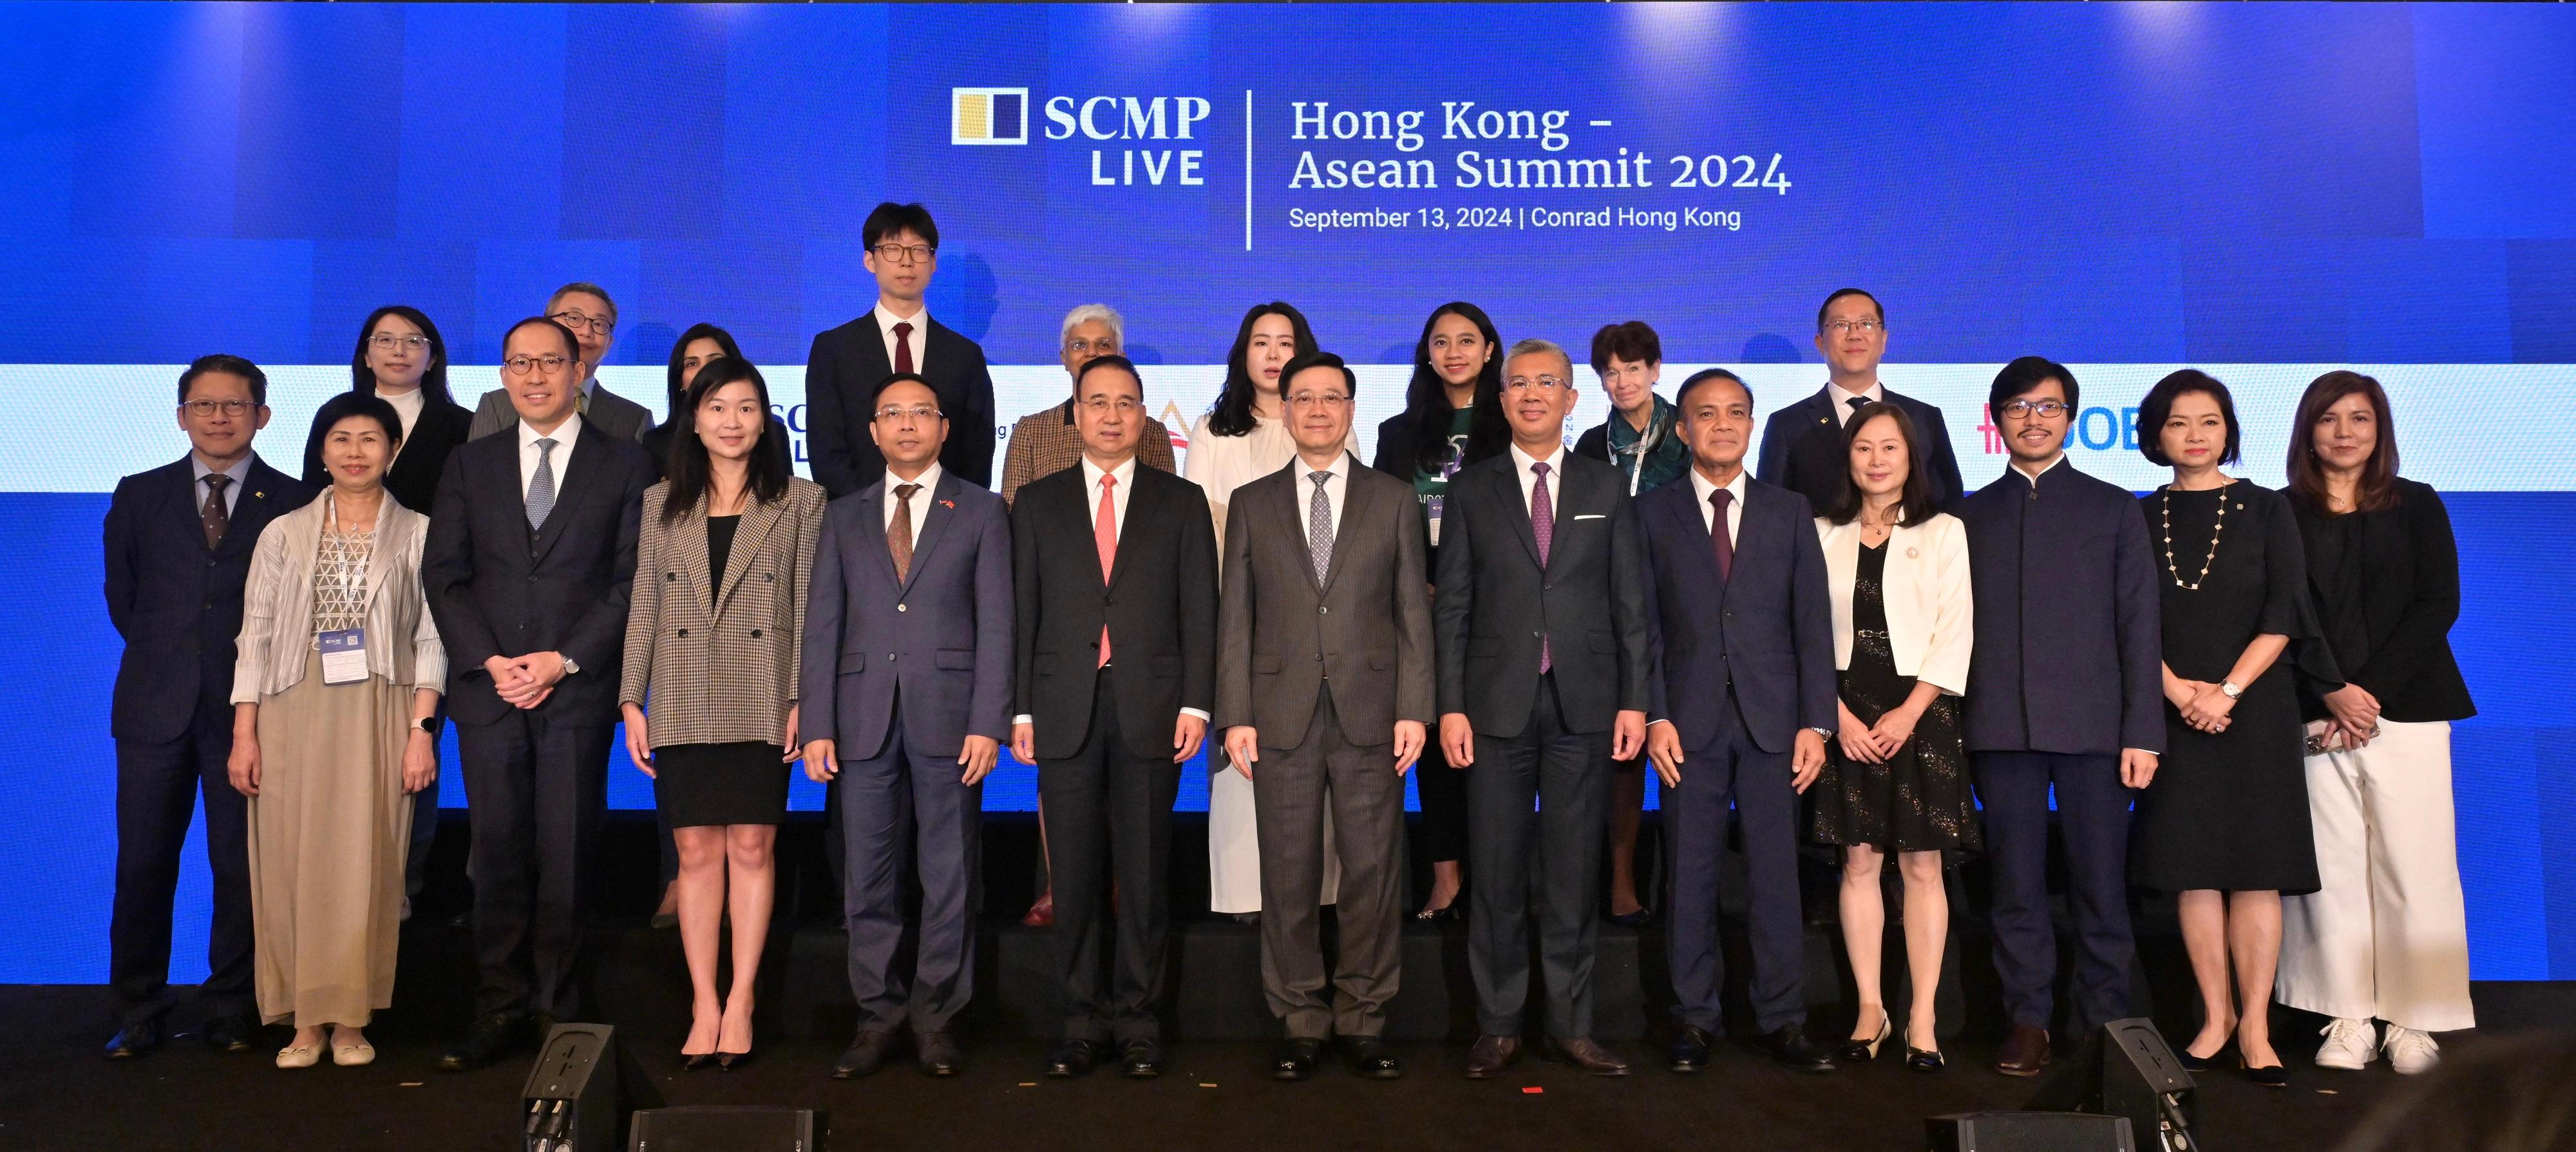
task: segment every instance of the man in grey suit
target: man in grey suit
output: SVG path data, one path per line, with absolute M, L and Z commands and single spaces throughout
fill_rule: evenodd
M 964 1059 L 948 1028 L 972 994 L 976 907 L 980 898 L 980 788 L 1009 732 L 1014 620 L 1009 515 L 999 496 L 942 471 L 937 458 L 949 427 L 935 392 L 916 374 L 897 373 L 877 385 L 871 434 L 888 467 L 880 481 L 830 504 L 818 544 L 801 663 L 805 770 L 816 782 L 836 783 L 845 846 L 844 893 L 851 984 L 859 1009 L 858 1035 L 832 1069 L 836 1079 L 873 1074 L 890 1054 L 898 1026 L 910 1024 L 920 1071 L 940 1078 L 961 1072 Z M 921 896 L 918 930 L 905 931 L 906 863 L 916 869 Z M 916 941 L 913 973 L 896 972 L 897 943 L 908 934 Z
M 1285 468 L 1238 488 L 1227 513 L 1215 712 L 1229 763 L 1254 783 L 1261 854 L 1262 964 L 1265 995 L 1287 1034 L 1273 1061 L 1273 1078 L 1298 1081 L 1310 1076 L 1326 1036 L 1338 1033 L 1344 1057 L 1361 1076 L 1391 1080 L 1402 1070 L 1381 1042 L 1385 1006 L 1398 990 L 1405 774 L 1420 756 L 1433 706 L 1433 656 L 1423 538 L 1412 486 L 1357 463 L 1341 448 L 1351 425 L 1356 378 L 1339 357 L 1318 352 L 1293 359 L 1282 370 L 1286 418 L 1298 454 Z M 1331 995 L 1317 937 L 1327 803 L 1342 871 L 1338 905 L 1339 969 Z
M 618 310 L 604 288 L 588 282 L 572 282 L 557 289 L 549 298 L 544 314 L 575 334 L 582 363 L 587 367 L 575 408 L 585 422 L 616 438 L 640 441 L 653 424 L 651 412 L 642 405 L 609 392 L 597 382 L 596 372 L 613 342 Z M 468 430 L 468 440 L 481 438 L 516 424 L 518 416 L 506 389 L 493 389 L 482 395 Z

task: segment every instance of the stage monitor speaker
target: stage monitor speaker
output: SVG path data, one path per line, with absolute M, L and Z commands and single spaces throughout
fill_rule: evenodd
M 813 1152 L 817 1149 L 815 1115 L 811 1110 L 769 1106 L 701 1107 L 664 1108 L 640 1111 L 633 1115 L 629 1152 Z
M 2202 1147 L 2195 1084 L 2151 1022 L 2140 1017 L 2109 1022 L 2087 1038 L 2081 1051 L 2051 1072 L 2024 1107 L 2036 1111 L 2074 1111 L 2127 1118 L 2141 1152 L 2197 1152 Z
M 620 1118 L 617 1062 L 613 1027 L 599 1024 L 565 1023 L 554 1026 L 546 1037 L 523 1090 L 523 1152 L 613 1152 L 618 1147 Z
M 1955 1114 L 1926 1119 L 1926 1133 L 1930 1152 L 2137 1152 L 2129 1121 L 2124 1117 L 2071 1112 L 2032 1112 L 2026 1111 Z

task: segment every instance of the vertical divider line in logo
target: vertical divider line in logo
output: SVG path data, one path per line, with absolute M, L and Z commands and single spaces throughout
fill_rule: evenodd
M 1245 153 L 1244 193 L 1245 197 L 1244 232 L 1244 247 L 1247 252 L 1252 250 L 1253 165 L 1252 144 L 1253 122 L 1253 92 L 1247 88 L 1244 93 L 1245 112 L 1243 129 Z

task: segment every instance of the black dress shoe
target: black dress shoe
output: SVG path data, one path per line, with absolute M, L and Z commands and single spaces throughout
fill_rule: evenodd
M 1653 914 L 1651 909 L 1642 907 L 1635 911 L 1623 914 L 1615 913 L 1605 914 L 1604 918 L 1607 923 L 1632 930 L 1641 928 L 1652 922 Z
M 110 1039 L 102 1053 L 109 1060 L 129 1060 L 148 1055 L 159 1048 L 163 1042 L 162 1024 L 158 1018 L 149 1018 L 128 1023 Z
M 873 1075 L 881 1069 L 894 1048 L 895 1039 L 891 1033 L 880 1031 L 863 1031 L 858 1033 L 851 1045 L 836 1059 L 831 1072 L 832 1078 L 845 1080 Z
M 1834 1070 L 1831 1053 L 1808 1038 L 1799 1024 L 1788 1024 L 1759 1038 L 1757 1045 L 1767 1051 L 1778 1064 L 1796 1071 L 1825 1074 Z
M 1940 1051 L 1917 1049 L 1908 1044 L 1905 1055 L 1905 1065 L 1911 1071 L 1924 1074 L 1933 1074 L 1943 1072 L 1946 1066 L 1945 1058 Z
M 920 1032 L 915 1036 L 916 1050 L 916 1065 L 924 1075 L 936 1078 L 947 1078 L 961 1074 L 965 1067 L 965 1059 L 952 1034 L 946 1031 Z
M 1292 1038 L 1282 1042 L 1274 1051 L 1271 1067 L 1272 1079 L 1282 1081 L 1303 1081 L 1313 1076 L 1323 1042 L 1314 1038 Z
M 2005 1075 L 2019 1077 L 2036 1077 L 2050 1062 L 2052 1056 L 2048 1031 L 2034 1026 L 2013 1025 L 1994 1062 L 1994 1070 Z
M 1165 1057 L 1157 1039 L 1138 1037 L 1122 1043 L 1119 1059 L 1121 1076 L 1130 1079 L 1153 1079 L 1162 1075 L 1166 1067 Z
M 217 1051 L 231 1053 L 246 1053 L 252 1049 L 256 1026 L 249 1018 L 237 1015 L 222 1015 L 211 1019 L 200 1031 L 200 1038 L 208 1047 Z
M 1669 1045 L 1667 1051 L 1669 1068 L 1676 1073 L 1694 1073 L 1704 1070 L 1709 1060 L 1715 1039 L 1708 1030 L 1693 1026 L 1683 1025 Z
M 1095 1067 L 1102 1048 L 1096 1041 L 1078 1038 L 1068 1038 L 1052 1050 L 1048 1056 L 1045 1074 L 1051 1078 L 1072 1078 L 1088 1075 Z
M 753 1055 L 749 1050 L 742 1052 L 719 1052 L 715 1054 L 716 1066 L 721 1072 L 731 1072 L 746 1066 L 752 1061 Z
M 2239 1062 L 2248 1079 L 2258 1086 L 2270 1088 L 2288 1088 L 2290 1080 L 2288 1070 L 2285 1065 L 2278 1064 L 2262 1067 L 2255 1067 L 2245 1062 L 2240 1053 Z
M 1548 1055 L 1555 1060 L 1571 1064 L 1589 1075 L 1608 1077 L 1623 1077 L 1630 1074 L 1630 1066 L 1589 1036 L 1569 1039 L 1549 1038 Z
M 1400 1078 L 1403 1072 L 1399 1060 L 1387 1050 L 1381 1036 L 1346 1036 L 1337 1041 L 1341 1054 L 1354 1073 L 1364 1078 L 1379 1080 L 1390 1080 Z
M 534 1020 L 525 1012 L 506 1011 L 488 1014 L 476 1021 L 465 1038 L 442 1053 L 436 1066 L 442 1072 L 460 1072 L 482 1067 L 527 1045 L 534 1029 Z
M 1486 1034 L 1479 1036 L 1470 1049 L 1465 1068 L 1465 1075 L 1471 1079 L 1487 1079 L 1497 1075 L 1517 1059 L 1521 1050 L 1521 1041 L 1516 1037 Z

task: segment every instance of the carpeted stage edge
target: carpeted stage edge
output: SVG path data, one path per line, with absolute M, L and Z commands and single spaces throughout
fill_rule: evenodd
M 774 932 L 755 1062 L 740 1072 L 681 1074 L 676 1051 L 686 999 L 675 939 L 640 926 L 654 893 L 650 821 L 621 816 L 611 835 L 612 875 L 595 944 L 607 953 L 597 979 L 628 1008 L 606 1012 L 664 1104 L 791 1104 L 824 1114 L 831 1149 L 1530 1148 L 1921 1149 L 1924 1116 L 2020 1106 L 2035 1085 L 1984 1070 L 2001 1030 L 1988 1010 L 1980 883 L 1972 865 L 1956 892 L 1968 1006 L 1944 1033 L 1952 1069 L 1938 1077 L 1908 1074 L 1894 1057 L 1816 1077 L 1783 1072 L 1741 1044 L 1729 1046 L 1706 1074 L 1684 1078 L 1661 1070 L 1659 1025 L 1613 1045 L 1638 1065 L 1627 1080 L 1597 1080 L 1527 1059 L 1498 1081 L 1469 1082 L 1457 1073 L 1466 1043 L 1459 1036 L 1398 1042 L 1408 1075 L 1392 1084 L 1359 1080 L 1329 1061 L 1313 1082 L 1276 1085 L 1262 1075 L 1268 1044 L 1249 1039 L 1176 1039 L 1170 1076 L 1138 1084 L 1104 1075 L 1058 1084 L 1037 1075 L 1045 1048 L 1028 1018 L 1029 981 L 1000 971 L 1041 961 L 1045 938 L 1007 924 L 1026 901 L 1034 836 L 1007 817 L 991 823 L 986 968 L 962 1078 L 932 1082 L 900 1064 L 865 1082 L 835 1083 L 825 1075 L 850 1019 L 807 970 L 827 966 L 838 934 L 820 900 L 812 821 L 791 823 L 782 841 L 782 920 Z M 111 1065 L 96 1054 L 114 1023 L 105 989 L 92 986 L 0 987 L 0 1149 L 515 1149 L 515 1105 L 527 1058 L 456 1076 L 431 1070 L 438 1044 L 460 1030 L 472 980 L 470 946 L 459 924 L 462 826 L 451 813 L 435 882 L 406 934 L 397 1004 L 369 1030 L 382 1055 L 372 1068 L 278 1072 L 266 1051 L 219 1057 L 183 1035 L 146 1061 Z M 2274 1018 L 2293 1087 L 2266 1091 L 2227 1071 L 2201 1077 L 2204 1138 L 2274 1152 L 2329 1148 L 2401 1080 L 2382 1063 L 2361 1074 L 2313 1070 L 2317 1018 L 2284 1009 Z M 2481 1031 L 2444 1036 L 2447 1051 L 2465 1050 L 2485 1035 L 2576 1019 L 2576 983 L 2477 985 Z M 2150 1012 L 2171 1036 L 2195 1017 L 2169 908 L 2141 910 L 2141 954 Z M 1443 964 L 1408 966 L 1408 1000 L 1427 990 L 1446 996 L 1411 1034 L 1438 1036 L 1467 996 L 1454 925 L 1408 932 L 1408 951 L 1442 956 Z M 1660 1018 L 1658 939 L 1605 933 L 1604 962 L 1632 956 L 1628 1012 Z M 1191 983 L 1191 950 L 1213 958 L 1199 973 L 1237 968 L 1250 932 L 1185 913 L 1181 980 Z M 1240 1000 L 1192 1009 L 1187 985 L 1172 1035 L 1238 1036 Z M 1812 995 L 1811 1029 L 1837 1037 L 1850 1023 L 1848 980 Z M 1203 859 L 1203 826 L 1185 822 L 1176 860 Z M 1811 925 L 1811 984 L 1818 983 L 1815 946 L 1834 929 Z M 667 968 L 668 994 L 645 996 L 660 968 Z M 193 1029 L 199 1016 L 183 1006 L 173 1028 Z M 1185 882 L 1175 905 L 1194 906 Z

